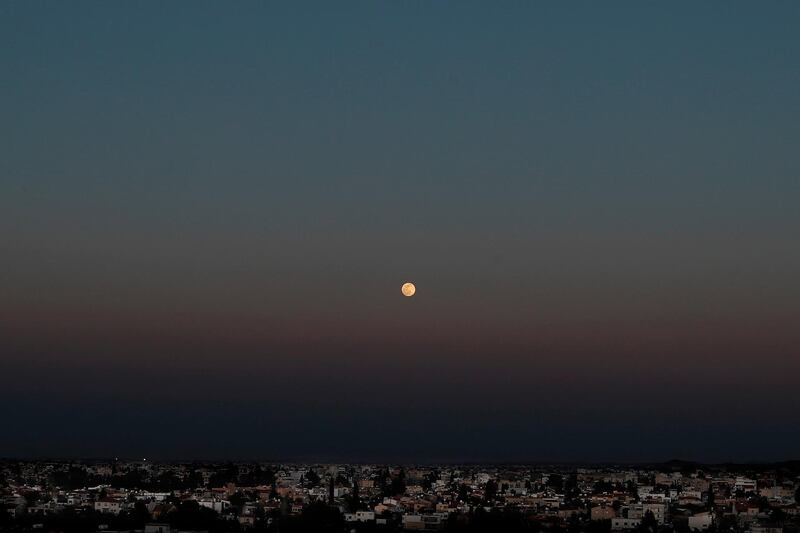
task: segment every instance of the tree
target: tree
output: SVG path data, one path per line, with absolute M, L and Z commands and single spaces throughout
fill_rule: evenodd
M 217 514 L 212 510 L 205 507 L 201 507 L 197 501 L 191 500 L 181 501 L 174 511 L 170 512 L 167 516 L 168 522 L 174 527 L 179 529 L 194 530 L 205 530 L 214 529 L 214 525 L 217 520 Z
M 587 525 L 587 533 L 611 533 L 611 522 L 610 518 L 605 520 L 596 520 L 590 521 Z
M 735 516 L 727 514 L 721 516 L 717 518 L 716 530 L 720 532 L 726 531 L 734 531 L 739 527 L 738 522 Z
M 274 483 L 276 479 L 275 473 L 270 466 L 263 469 L 259 467 L 258 472 L 258 483 L 265 485 L 270 485 Z
M 430 490 L 435 482 L 439 480 L 439 473 L 436 469 L 425 475 L 423 479 L 422 483 L 423 489 Z
M 406 485 L 402 476 L 396 476 L 392 478 L 390 490 L 392 496 L 401 495 L 405 493 L 406 489 Z
M 57 487 L 69 490 L 86 487 L 88 484 L 88 475 L 84 468 L 79 466 L 69 465 L 68 469 L 53 472 L 50 477 L 50 482 Z
M 388 487 L 387 483 L 388 471 L 382 470 L 378 475 L 376 480 L 382 496 L 387 497 L 385 496 L 390 496 Z
M 770 521 L 777 523 L 783 523 L 787 516 L 785 512 L 781 509 L 775 509 L 770 512 Z
M 302 531 L 340 531 L 344 524 L 343 517 L 338 510 L 327 505 L 319 501 L 317 501 L 310 504 L 303 509 L 301 517 L 302 523 Z
M 350 500 L 350 510 L 353 512 L 357 511 L 360 507 L 359 483 L 357 479 L 353 479 L 353 485 L 352 492 Z
M 578 486 L 577 474 L 571 474 L 567 479 L 564 485 L 564 491 L 567 499 L 571 501 L 577 499 L 580 493 Z
M 707 494 L 707 502 L 706 502 L 709 509 L 713 510 L 715 503 L 715 496 L 714 489 L 710 488 Z
M 657 521 L 652 511 L 647 511 L 644 515 L 642 519 L 641 523 L 639 527 L 639 531 L 643 533 L 648 532 L 653 533 L 657 531 L 658 525 Z
M 573 515 L 568 518 L 567 523 L 567 529 L 568 533 L 581 533 L 581 521 L 580 517 L 576 515 Z
M 614 488 L 613 484 L 605 480 L 599 480 L 594 483 L 593 492 L 596 494 L 613 492 Z
M 313 487 L 318 485 L 320 481 L 320 477 L 312 468 L 305 474 L 305 480 L 309 487 Z
M 494 501 L 497 494 L 498 486 L 497 482 L 491 478 L 486 484 L 484 494 L 484 501 L 487 503 Z
M 141 488 L 144 484 L 142 473 L 136 469 L 132 469 L 125 473 L 125 475 L 120 477 L 116 483 L 122 488 Z
M 201 476 L 197 472 L 193 466 L 191 466 L 188 471 L 188 474 L 186 478 L 185 486 L 190 489 L 195 489 L 200 486 L 201 486 L 202 480 Z
M 240 509 L 247 501 L 247 499 L 242 493 L 237 491 L 228 498 L 232 506 L 237 507 L 235 508 Z
M 155 489 L 159 491 L 168 492 L 179 488 L 183 486 L 183 484 L 180 479 L 178 479 L 174 473 L 170 471 L 163 471 L 157 478 L 153 484 Z
M 23 494 L 27 506 L 31 506 L 36 504 L 40 498 L 40 493 L 37 491 L 28 491 Z
M 209 480 L 209 486 L 214 487 L 222 487 L 230 483 L 238 481 L 239 469 L 235 464 L 229 462 L 224 467 L 220 468 L 213 473 Z
M 560 493 L 563 488 L 563 477 L 559 474 L 552 474 L 548 476 L 547 486 L 553 490 Z
M 141 527 L 143 527 L 145 522 L 149 521 L 151 517 L 146 505 L 143 501 L 137 500 L 134 504 L 132 514 L 134 518 L 137 522 L 141 523 Z
M 463 502 L 465 502 L 465 503 L 469 501 L 469 493 L 468 488 L 466 484 L 462 484 L 459 486 L 458 495 L 458 499 Z
M 12 515 L 4 509 L 0 509 L 0 530 L 4 530 L 4 526 L 12 523 L 13 519 Z

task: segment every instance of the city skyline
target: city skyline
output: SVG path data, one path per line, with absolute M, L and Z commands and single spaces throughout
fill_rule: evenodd
M 61 530 L 142 533 L 265 531 L 330 531 L 345 532 L 418 530 L 433 531 L 513 531 L 611 533 L 729 532 L 780 533 L 797 531 L 800 507 L 799 462 L 752 465 L 709 465 L 679 462 L 632 466 L 548 465 L 433 465 L 217 462 L 158 462 L 115 460 L 100 462 L 77 462 L 0 460 L 0 529 L 12 531 Z

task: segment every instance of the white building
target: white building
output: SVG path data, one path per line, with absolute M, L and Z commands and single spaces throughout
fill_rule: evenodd
M 402 525 L 404 529 L 415 530 L 434 530 L 443 528 L 448 518 L 446 514 L 439 513 L 421 515 L 419 514 L 405 514 L 402 518 Z
M 95 502 L 94 507 L 96 511 L 103 513 L 108 513 L 117 515 L 124 509 L 124 505 L 121 501 L 112 499 L 102 499 Z
M 712 526 L 714 522 L 713 515 L 709 512 L 701 512 L 689 517 L 688 520 L 688 527 L 692 530 L 703 531 L 707 529 Z
M 371 511 L 358 511 L 354 513 L 345 513 L 344 517 L 346 522 L 369 522 L 375 520 L 375 513 Z
M 230 507 L 230 502 L 226 500 L 208 499 L 201 499 L 197 501 L 200 506 L 208 508 L 218 513 L 221 513 L 226 510 Z
M 665 523 L 666 519 L 667 506 L 662 503 L 644 503 L 642 506 L 643 515 L 650 511 L 653 514 L 656 520 L 659 525 L 663 525 Z
M 611 530 L 623 530 L 634 529 L 638 527 L 641 523 L 641 519 L 637 518 L 628 518 L 619 517 L 611 519 Z
M 756 491 L 757 485 L 756 481 L 754 480 L 742 477 L 737 477 L 734 483 L 734 491 L 752 492 Z

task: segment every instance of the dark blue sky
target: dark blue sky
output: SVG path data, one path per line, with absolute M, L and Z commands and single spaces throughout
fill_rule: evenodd
M 494 2 L 143 3 L 30 1 L 0 3 L 0 420 L 0 455 L 135 455 L 189 457 L 528 460 L 784 459 L 797 456 L 800 419 L 793 396 L 800 367 L 800 119 L 800 5 L 793 2 L 562 3 Z M 418 296 L 404 300 L 398 288 L 406 280 L 417 282 Z

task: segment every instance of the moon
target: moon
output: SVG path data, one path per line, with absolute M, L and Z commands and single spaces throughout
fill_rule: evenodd
M 411 297 L 415 294 L 416 290 L 416 288 L 414 284 L 409 282 L 407 282 L 402 285 L 401 290 L 402 294 L 407 297 Z

